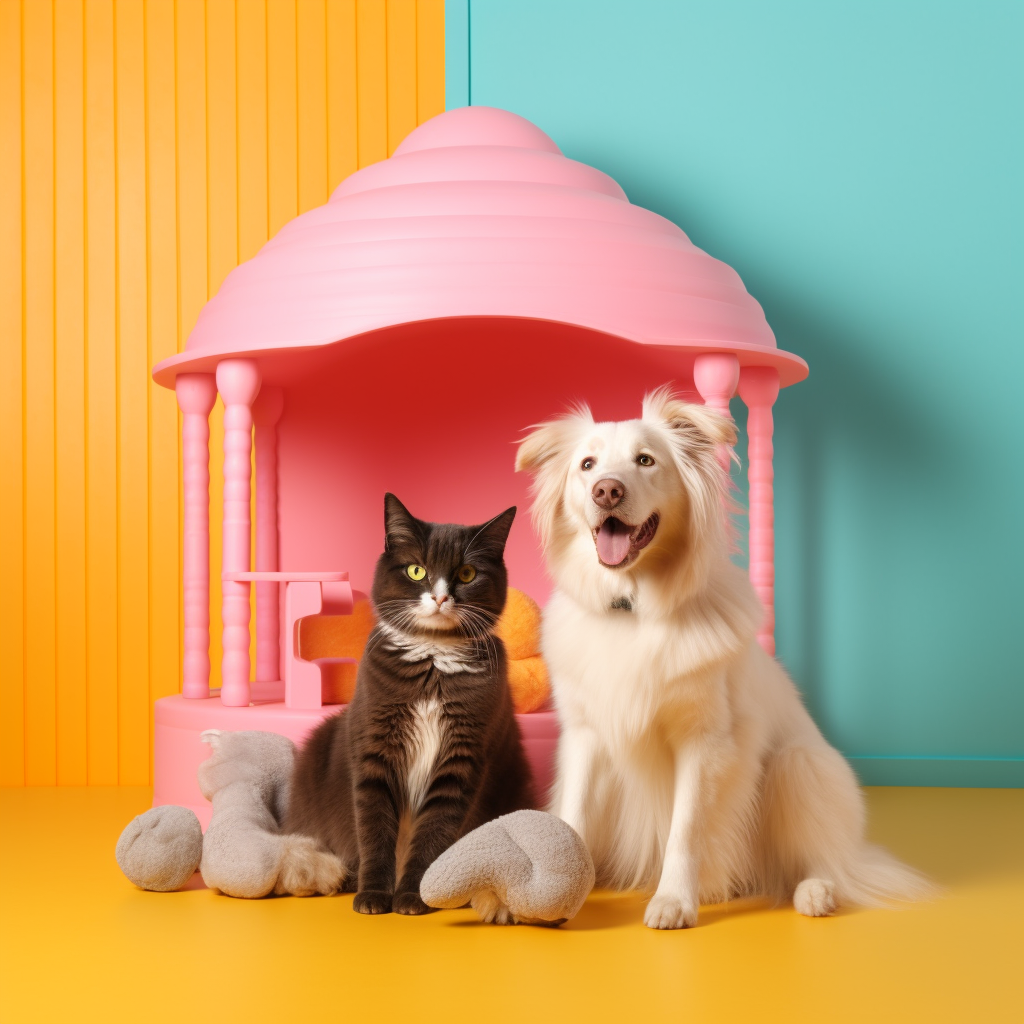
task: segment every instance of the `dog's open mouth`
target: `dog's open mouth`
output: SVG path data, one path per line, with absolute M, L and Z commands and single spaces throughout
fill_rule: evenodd
M 637 556 L 653 539 L 659 523 L 659 513 L 654 513 L 641 524 L 636 526 L 627 524 L 612 515 L 606 518 L 599 528 L 594 530 L 594 537 L 599 559 L 604 566 L 620 568 L 632 562 Z

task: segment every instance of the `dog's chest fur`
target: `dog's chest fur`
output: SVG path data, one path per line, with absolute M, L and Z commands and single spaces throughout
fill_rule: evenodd
M 724 698 L 720 662 L 712 656 L 710 639 L 702 634 L 701 625 L 668 619 L 652 620 L 621 610 L 596 613 L 583 609 L 570 598 L 555 591 L 545 611 L 543 652 L 551 671 L 553 687 L 560 712 L 569 721 L 590 725 L 615 744 L 646 743 L 662 719 L 670 719 L 674 729 L 698 727 L 703 719 L 720 714 Z

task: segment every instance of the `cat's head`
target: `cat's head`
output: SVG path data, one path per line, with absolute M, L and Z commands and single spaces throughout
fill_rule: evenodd
M 513 507 L 481 525 L 434 524 L 415 518 L 393 494 L 385 494 L 385 549 L 376 566 L 372 595 L 379 619 L 407 633 L 416 634 L 482 637 L 492 630 L 505 605 L 508 575 L 503 560 L 504 547 L 517 509 Z

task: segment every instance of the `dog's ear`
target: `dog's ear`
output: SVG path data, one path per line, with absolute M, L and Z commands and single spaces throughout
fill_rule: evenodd
M 677 398 L 668 387 L 663 387 L 645 396 L 643 404 L 643 419 L 648 422 L 663 423 L 689 447 L 700 447 L 736 444 L 737 438 L 736 428 L 731 420 L 705 406 L 685 402 Z
M 519 444 L 514 470 L 534 472 L 553 459 L 565 453 L 573 444 L 579 431 L 581 424 L 593 424 L 593 419 L 589 407 L 579 404 L 568 416 L 536 425 L 531 431 Z
M 543 548 L 548 547 L 562 502 L 562 495 L 569 466 L 568 458 L 581 432 L 594 422 L 589 407 L 580 404 L 564 417 L 535 426 L 519 445 L 515 466 L 516 471 L 528 471 L 533 473 L 531 517 Z

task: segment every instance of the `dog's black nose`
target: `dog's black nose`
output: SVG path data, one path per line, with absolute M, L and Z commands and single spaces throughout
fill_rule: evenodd
M 611 509 L 617 506 L 623 499 L 625 495 L 625 486 L 621 481 L 611 478 L 606 478 L 598 481 L 592 488 L 592 497 L 595 503 L 603 509 Z

